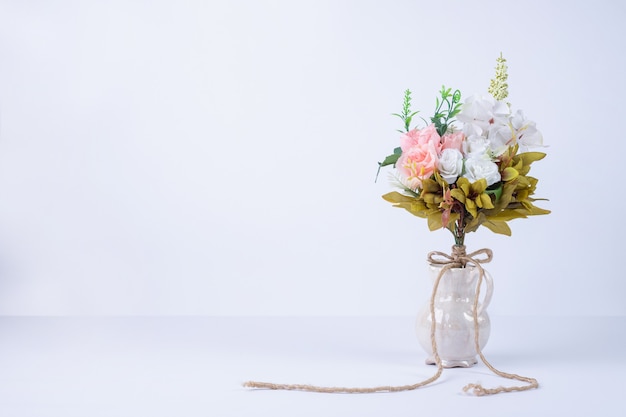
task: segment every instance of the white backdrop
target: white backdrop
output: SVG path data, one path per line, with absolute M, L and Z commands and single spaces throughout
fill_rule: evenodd
M 547 145 L 548 158 L 533 165 L 533 174 L 540 179 L 537 195 L 548 198 L 552 215 L 513 221 L 511 239 L 483 231 L 467 236 L 469 250 L 490 246 L 496 255 L 489 267 L 497 285 L 491 313 L 522 315 L 626 315 L 626 275 L 621 269 L 621 246 L 626 233 L 621 188 L 625 142 L 621 129 L 626 91 L 625 73 L 626 5 L 612 1 L 326 1 L 1 1 L 0 6 L 0 315 L 179 314 L 236 315 L 413 315 L 428 295 L 425 260 L 428 250 L 448 251 L 453 242 L 447 231 L 429 232 L 425 221 L 393 208 L 379 197 L 392 189 L 384 175 L 374 184 L 377 163 L 397 145 L 400 123 L 389 114 L 400 110 L 404 89 L 414 90 L 414 107 L 430 116 L 441 84 L 461 89 L 465 96 L 485 91 L 500 51 L 509 62 L 509 101 L 537 123 Z

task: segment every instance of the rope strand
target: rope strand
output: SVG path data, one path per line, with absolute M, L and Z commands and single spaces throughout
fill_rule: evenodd
M 434 283 L 429 305 L 430 309 L 431 323 L 430 339 L 437 369 L 436 373 L 431 377 L 416 384 L 396 386 L 380 386 L 367 388 L 351 387 L 325 387 L 312 385 L 294 384 L 278 384 L 266 382 L 247 381 L 242 386 L 255 389 L 288 390 L 293 390 L 323 393 L 372 393 L 410 391 L 429 385 L 440 377 L 443 371 L 442 362 L 438 352 L 436 341 L 435 300 L 440 281 L 447 271 L 452 268 L 465 267 L 469 264 L 473 265 L 480 271 L 472 310 L 474 323 L 474 342 L 476 351 L 484 364 L 495 374 L 501 377 L 527 383 L 529 385 L 505 387 L 486 388 L 479 384 L 470 383 L 463 388 L 463 392 L 470 392 L 477 396 L 491 395 L 501 393 L 535 389 L 539 387 L 537 380 L 533 378 L 502 372 L 491 365 L 483 354 L 479 344 L 479 336 L 478 307 L 481 286 L 485 272 L 480 264 L 490 262 L 493 256 L 491 249 L 481 249 L 466 255 L 465 246 L 455 245 L 452 249 L 451 255 L 436 251 L 428 253 L 428 260 L 431 264 L 443 265 Z

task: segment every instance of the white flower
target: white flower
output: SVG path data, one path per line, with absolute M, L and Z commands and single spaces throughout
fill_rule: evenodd
M 461 112 L 457 115 L 457 119 L 463 123 L 463 131 L 466 136 L 478 135 L 487 136 L 490 126 L 494 124 L 499 125 L 508 124 L 508 118 L 510 114 L 510 109 L 507 103 L 502 100 L 498 101 L 490 95 L 474 95 L 465 100 Z
M 487 187 L 501 180 L 501 176 L 497 164 L 489 159 L 488 157 L 475 157 L 473 158 L 468 158 L 465 162 L 465 172 L 463 176 L 473 183 L 483 178 L 487 181 Z
M 487 154 L 490 148 L 488 140 L 484 137 L 479 135 L 473 135 L 465 137 L 467 138 L 463 143 L 463 152 L 468 158 L 475 157 L 482 157 Z
M 463 124 L 463 132 L 469 137 L 473 137 L 478 136 L 483 138 L 485 149 L 481 149 L 478 145 L 483 143 L 477 138 L 473 139 L 474 143 L 470 145 L 471 151 L 467 150 L 466 153 L 474 155 L 481 153 L 486 153 L 492 158 L 496 158 L 506 151 L 515 140 L 510 121 L 510 109 L 508 104 L 502 100 L 497 100 L 490 95 L 479 96 L 475 95 L 468 98 L 463 106 L 462 110 L 457 117 Z
M 530 147 L 539 147 L 543 146 L 543 138 L 541 132 L 537 130 L 535 122 L 525 119 L 522 111 L 518 110 L 511 118 L 511 124 L 514 131 L 517 142 L 522 146 L 527 148 Z
M 487 136 L 487 140 L 489 144 L 489 153 L 492 158 L 496 158 L 504 153 L 511 145 L 515 143 L 516 139 L 514 132 L 510 123 L 504 124 L 494 124 L 490 126 Z
M 454 184 L 461 173 L 463 168 L 463 156 L 461 152 L 456 149 L 444 149 L 439 157 L 438 164 L 438 171 L 442 178 L 449 184 Z

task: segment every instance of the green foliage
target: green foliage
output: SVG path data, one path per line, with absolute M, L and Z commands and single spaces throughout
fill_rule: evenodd
M 410 131 L 411 124 L 414 116 L 418 114 L 418 111 L 412 112 L 411 109 L 411 92 L 408 88 L 404 93 L 402 113 L 392 113 L 392 115 L 400 118 L 403 122 L 404 126 L 404 130 L 397 130 L 401 133 L 405 133 Z M 382 162 L 378 162 L 378 168 L 375 180 L 376 181 L 380 172 L 381 168 L 392 164 L 394 167 L 402 152 L 400 147 L 396 147 L 390 155 L 386 156 Z
M 388 155 L 383 161 L 378 163 L 378 168 L 375 180 L 376 183 L 376 181 L 380 172 L 381 168 L 388 165 L 393 165 L 395 168 L 395 165 L 397 161 L 401 155 L 402 151 L 400 147 L 396 147 L 391 155 Z
M 459 90 L 455 90 L 452 94 L 452 89 L 444 87 L 443 85 L 439 93 L 440 95 L 436 100 L 436 107 L 434 115 L 431 120 L 440 136 L 442 136 L 446 133 L 454 118 L 461 110 L 462 105 L 460 102 L 461 98 L 461 94 Z
M 400 114 L 396 113 L 392 113 L 392 115 L 396 116 L 402 119 L 404 123 L 404 132 L 399 130 L 400 133 L 409 132 L 412 119 L 415 115 L 419 113 L 418 111 L 412 112 L 411 109 L 411 91 L 408 89 L 404 92 L 403 109 Z

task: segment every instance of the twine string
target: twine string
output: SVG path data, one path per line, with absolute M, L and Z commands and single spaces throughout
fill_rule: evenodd
M 431 344 L 437 368 L 436 374 L 427 379 L 414 384 L 397 386 L 355 387 L 327 387 L 303 384 L 279 384 L 266 382 L 248 381 L 243 384 L 243 387 L 259 389 L 284 390 L 293 390 L 323 393 L 346 393 L 350 394 L 361 393 L 397 392 L 414 390 L 432 383 L 440 377 L 443 371 L 443 366 L 437 348 L 435 334 L 436 336 L 435 315 L 435 302 L 437 290 L 443 273 L 440 273 L 436 279 L 434 284 L 429 306 L 432 326 L 431 324 L 430 334 Z
M 478 396 L 491 395 L 506 392 L 523 391 L 538 388 L 539 384 L 536 379 L 500 371 L 491 365 L 484 356 L 479 343 L 479 324 L 478 320 L 480 291 L 485 272 L 481 264 L 491 262 L 493 255 L 490 249 L 481 249 L 466 255 L 465 246 L 454 245 L 451 255 L 441 252 L 435 251 L 428 253 L 428 260 L 431 264 L 442 266 L 434 282 L 429 304 L 431 321 L 430 338 L 433 355 L 437 369 L 436 373 L 429 378 L 414 384 L 397 386 L 355 387 L 330 387 L 302 384 L 279 384 L 266 382 L 248 381 L 243 384 L 244 387 L 258 389 L 285 390 L 293 390 L 323 393 L 372 393 L 409 391 L 417 389 L 430 384 L 438 379 L 443 371 L 442 362 L 437 348 L 436 337 L 435 303 L 437 291 L 441 280 L 447 271 L 453 268 L 465 267 L 469 264 L 475 266 L 479 270 L 479 275 L 472 309 L 474 325 L 474 339 L 475 349 L 484 364 L 495 374 L 501 377 L 527 383 L 527 385 L 506 387 L 486 388 L 479 383 L 470 383 L 463 388 L 463 392 L 470 392 Z

